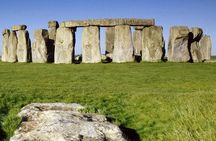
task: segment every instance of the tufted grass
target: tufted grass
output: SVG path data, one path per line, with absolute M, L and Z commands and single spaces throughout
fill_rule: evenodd
M 142 63 L 138 64 L 134 63 L 120 64 L 92 64 L 70 65 L 38 64 L 22 64 L 18 63 L 14 64 L 4 63 L 0 63 L 0 124 L 1 128 L 0 133 L 4 131 L 8 137 L 4 140 L 9 140 L 21 120 L 16 116 L 22 106 L 34 102 L 56 102 L 79 103 L 87 107 L 89 112 L 96 112 L 107 115 L 109 117 L 115 119 L 112 121 L 125 127 L 135 129 L 140 136 L 141 140 L 146 141 L 216 141 L 216 63 L 208 64 L 167 63 Z

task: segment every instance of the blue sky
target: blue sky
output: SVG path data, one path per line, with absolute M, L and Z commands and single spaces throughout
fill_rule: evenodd
M 177 1 L 171 0 L 1 0 L 0 9 L 0 29 L 1 31 L 6 28 L 9 28 L 13 25 L 22 24 L 26 24 L 31 35 L 33 30 L 43 28 L 47 29 L 47 22 L 50 20 L 57 20 L 60 22 L 65 20 L 82 19 L 89 19 L 112 18 L 156 18 L 156 24 L 164 27 L 164 35 L 166 42 L 166 47 L 168 42 L 169 32 L 170 27 L 176 25 L 183 25 L 191 27 L 199 27 L 203 28 L 204 32 L 212 37 L 213 49 L 213 54 L 216 55 L 216 15 L 215 17 L 216 9 L 216 1 L 212 0 L 181 0 Z M 76 51 L 79 53 L 81 49 L 81 30 L 78 30 L 77 35 L 77 47 Z M 102 41 L 101 42 L 102 52 L 104 49 L 104 29 L 102 29 L 101 34 Z M 2 42 L 0 42 L 0 50 L 2 50 Z M 2 40 L 2 36 L 0 36 L 0 40 Z

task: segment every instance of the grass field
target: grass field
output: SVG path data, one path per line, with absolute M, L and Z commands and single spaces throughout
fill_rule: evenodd
M 142 63 L 138 64 L 134 63 L 120 64 L 92 64 L 70 65 L 38 64 L 18 64 L 0 63 L 0 121 L 1 129 L 6 133 L 7 137 L 5 140 L 8 140 L 21 120 L 16 116 L 21 107 L 29 103 L 36 102 L 64 102 L 71 103 L 76 102 L 88 107 L 88 111 L 101 113 L 113 118 L 116 124 L 129 128 L 135 129 L 140 136 L 141 140 L 146 141 L 216 141 L 216 63 L 208 64 L 167 63 Z

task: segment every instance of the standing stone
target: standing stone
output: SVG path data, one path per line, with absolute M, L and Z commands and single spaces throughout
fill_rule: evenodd
M 143 30 L 143 36 L 142 41 L 143 45 L 142 50 L 142 60 L 144 61 L 153 62 L 157 62 L 162 60 L 165 54 L 165 44 L 163 36 L 163 28 L 158 26 L 152 26 L 150 27 L 145 27 Z
M 115 27 L 107 27 L 106 30 L 106 56 L 110 58 L 111 60 L 112 58 L 112 57 L 114 46 L 115 32 Z
M 99 35 L 100 30 L 99 27 L 95 26 L 88 26 L 90 27 L 86 27 L 83 29 L 82 40 L 82 58 L 83 56 L 82 61 L 84 63 L 97 63 L 101 62 L 100 44 L 100 33 Z
M 55 59 L 54 59 L 56 64 L 64 63 L 67 64 L 71 64 L 74 56 L 73 55 L 75 43 L 74 45 L 74 34 L 73 36 L 74 32 L 69 28 L 58 28 L 57 31 L 56 37 L 55 54 Z
M 130 26 L 126 25 L 115 26 L 115 38 L 113 54 L 113 62 L 118 63 L 130 62 L 134 61 L 133 52 L 133 43 L 132 39 L 131 30 Z
M 30 59 L 31 55 L 30 56 L 31 49 L 30 40 L 28 31 L 24 30 L 19 30 L 18 33 L 18 39 L 17 52 L 17 56 L 18 62 L 30 62 L 31 58 Z
M 189 39 L 189 45 L 191 56 L 192 58 L 190 59 L 194 62 L 202 62 L 202 55 L 200 49 L 199 42 L 201 39 L 203 35 L 203 30 L 200 28 L 193 27 L 195 28 L 191 28 Z
M 40 30 L 35 30 L 34 33 L 34 40 L 32 44 L 32 62 L 35 63 L 46 63 L 47 61 L 48 56 L 47 49 L 47 43 L 49 39 L 48 31 L 45 29 L 38 29 Z
M 179 27 L 175 26 L 173 27 L 172 27 L 170 31 L 170 35 L 168 49 L 168 60 L 172 62 L 186 62 L 190 61 L 190 57 L 188 45 L 189 33 L 190 32 L 188 27 L 180 26 Z
M 142 50 L 142 30 L 138 30 L 136 28 L 133 34 L 133 38 L 134 50 L 134 55 L 137 56 L 141 56 Z
M 8 62 L 9 62 L 13 63 L 17 61 L 17 53 L 16 55 L 17 51 L 17 46 L 18 42 L 17 35 L 15 31 L 10 31 L 9 41 L 8 50 Z
M 10 30 L 9 29 L 5 29 L 2 34 L 3 36 L 3 41 L 2 39 L 3 43 L 3 47 L 2 56 L 1 60 L 4 62 L 7 62 L 8 60 L 8 48 L 9 42 Z
M 48 53 L 48 62 L 54 62 L 54 54 L 55 46 L 56 36 L 57 30 L 59 27 L 59 25 L 57 21 L 50 21 L 49 20 L 48 25 L 49 31 L 48 29 L 49 35 L 49 40 L 47 49 Z
M 211 37 L 206 35 L 202 37 L 199 43 L 200 47 L 200 51 L 202 55 L 202 61 L 209 61 L 211 58 L 211 52 L 212 46 Z

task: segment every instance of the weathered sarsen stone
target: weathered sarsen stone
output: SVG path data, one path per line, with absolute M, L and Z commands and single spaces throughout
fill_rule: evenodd
M 113 54 L 113 62 L 118 63 L 130 62 L 134 61 L 133 52 L 133 43 L 132 39 L 131 30 L 130 26 L 126 25 L 122 25 L 120 26 L 116 26 L 115 29 L 115 38 Z
M 32 62 L 35 63 L 46 63 L 47 61 L 48 56 L 47 47 L 47 43 L 49 39 L 48 31 L 45 29 L 39 29 L 34 31 L 34 39 L 32 45 Z
M 191 60 L 194 62 L 202 62 L 202 55 L 200 49 L 199 41 L 200 41 L 203 35 L 203 31 L 202 29 L 197 27 L 192 27 L 194 28 L 191 28 L 189 35 L 189 47 L 191 56 Z
M 202 55 L 202 61 L 209 61 L 211 58 L 211 52 L 212 46 L 211 37 L 207 35 L 204 35 L 201 39 L 199 43 L 201 55 Z
M 17 46 L 18 42 L 17 35 L 15 31 L 10 31 L 9 41 L 8 50 L 8 62 L 12 62 L 13 63 L 17 61 Z
M 121 130 L 115 125 L 108 122 L 105 116 L 92 113 L 87 114 L 79 112 L 83 107 L 79 104 L 49 103 L 35 103 L 28 105 L 22 109 L 19 115 L 22 119 L 22 121 L 19 127 L 15 132 L 14 136 L 9 141 L 126 141 L 123 136 Z
M 27 28 L 27 26 L 25 25 L 14 25 L 16 26 L 12 26 L 12 31 L 26 30 Z
M 151 26 L 155 25 L 155 20 L 153 19 L 136 19 L 130 18 L 132 19 L 102 19 L 86 20 L 75 20 L 62 22 L 60 26 L 63 27 L 80 27 L 97 26 L 104 27 L 115 26 L 122 25 L 139 26 Z
M 88 27 L 84 27 L 82 37 L 82 62 L 85 63 L 97 63 L 101 62 L 100 44 L 100 31 L 99 27 L 95 26 L 90 26 Z
M 56 36 L 57 30 L 59 27 L 59 23 L 56 21 L 50 21 L 48 22 L 48 26 L 49 30 L 48 28 L 49 36 L 49 41 L 47 45 L 48 46 L 47 50 L 48 54 L 48 62 L 54 62 L 54 54 L 55 46 Z
M 55 52 L 55 63 L 58 64 L 60 63 L 71 64 L 73 60 L 74 48 L 75 44 L 74 39 L 75 41 L 74 36 L 74 32 L 69 28 L 58 28 L 56 37 Z
M 17 52 L 17 56 L 18 62 L 30 62 L 31 60 L 31 42 L 30 40 L 28 31 L 24 30 L 19 30 L 18 33 L 18 39 Z
M 3 62 L 7 62 L 8 60 L 8 50 L 9 42 L 10 30 L 9 29 L 5 29 L 5 31 L 4 29 L 2 33 L 3 37 L 2 40 L 3 46 L 2 44 L 3 48 L 1 61 L 2 60 Z
M 161 61 L 163 58 L 165 54 L 165 44 L 163 36 L 163 28 L 160 26 L 152 26 L 150 27 L 145 27 L 143 30 L 142 51 L 142 61 L 155 62 Z
M 133 39 L 134 51 L 134 55 L 137 56 L 141 56 L 142 50 L 142 37 L 143 39 L 142 33 L 142 29 L 138 29 L 136 28 L 133 34 Z
M 189 33 L 190 31 L 188 27 L 182 26 L 175 26 L 170 29 L 170 33 L 168 49 L 168 60 L 172 62 L 186 62 L 190 61 L 190 57 L 188 45 L 189 44 L 188 39 L 189 41 Z
M 106 30 L 106 53 L 104 53 L 108 56 L 112 55 L 114 47 L 115 32 L 115 27 L 107 27 Z

